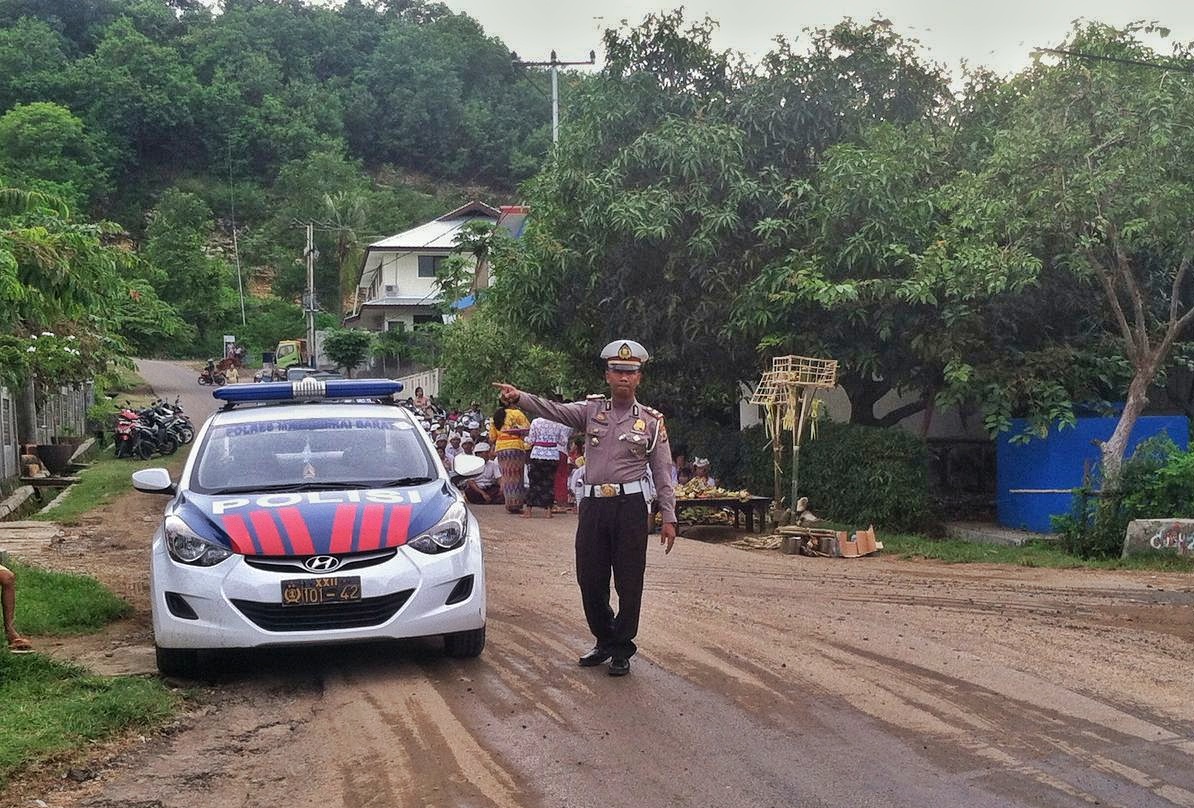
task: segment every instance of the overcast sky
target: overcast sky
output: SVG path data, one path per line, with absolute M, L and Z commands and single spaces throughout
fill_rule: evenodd
M 805 27 L 829 26 L 847 15 L 863 21 L 877 15 L 891 20 L 900 32 L 917 38 L 935 61 L 943 62 L 955 72 L 962 59 L 1009 74 L 1028 64 L 1031 47 L 1057 45 L 1078 16 L 1118 24 L 1140 19 L 1156 20 L 1173 30 L 1172 36 L 1185 41 L 1194 40 L 1194 2 L 1171 0 L 974 0 L 840 0 L 830 3 L 805 0 L 685 0 L 662 5 L 644 0 L 602 0 L 593 4 L 576 0 L 446 0 L 448 6 L 478 19 L 489 34 L 498 36 L 523 59 L 545 59 L 554 47 L 562 60 L 586 59 L 589 49 L 596 49 L 600 60 L 600 32 L 626 19 L 636 24 L 647 12 L 684 6 L 688 20 L 707 15 L 721 23 L 715 42 L 719 47 L 740 50 L 757 59 L 769 50 L 770 40 L 779 33 L 793 38 Z

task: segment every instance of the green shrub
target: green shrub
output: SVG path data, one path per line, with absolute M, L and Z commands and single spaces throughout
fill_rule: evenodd
M 903 430 L 820 422 L 816 439 L 806 436 L 801 451 L 799 495 L 809 497 L 811 509 L 823 518 L 864 526 L 871 523 L 885 530 L 932 530 L 937 521 L 931 509 L 928 484 L 928 455 L 924 441 Z M 713 475 L 723 488 L 747 488 L 754 494 L 771 495 L 774 485 L 772 448 L 762 425 L 740 430 L 704 421 L 677 420 L 668 426 L 672 443 L 687 446 L 689 458 L 697 455 L 710 458 Z M 785 443 L 781 457 L 783 493 L 790 491 L 791 450 L 789 433 L 784 433 Z
M 817 439 L 805 441 L 801 449 L 799 495 L 809 497 L 811 509 L 821 517 L 860 526 L 873 524 L 881 530 L 931 532 L 938 526 L 930 501 L 928 478 L 928 450 L 923 440 L 900 428 L 882 428 L 830 422 L 819 424 Z
M 1064 549 L 1083 558 L 1104 558 L 1118 556 L 1121 552 L 1128 523 L 1134 519 L 1194 517 L 1194 452 L 1182 452 L 1167 435 L 1162 434 L 1141 443 L 1122 466 L 1119 490 L 1115 496 L 1097 497 L 1084 492 L 1075 496 L 1070 514 L 1054 518 L 1054 529 L 1058 532 Z

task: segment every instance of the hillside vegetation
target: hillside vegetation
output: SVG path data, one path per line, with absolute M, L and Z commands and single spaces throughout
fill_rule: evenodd
M 107 222 L 97 248 L 116 245 L 139 260 L 121 259 L 120 283 L 137 285 L 135 315 L 149 322 L 121 326 L 134 351 L 196 356 L 217 351 L 222 333 L 235 333 L 255 348 L 303 330 L 296 302 L 305 284 L 303 223 L 317 222 L 317 296 L 330 321 L 338 320 L 341 299 L 354 285 L 360 245 L 447 210 L 474 195 L 498 203 L 539 166 L 549 141 L 545 77 L 512 67 L 507 48 L 471 18 L 419 0 L 352 0 L 331 8 L 293 0 L 226 0 L 215 10 L 196 0 L 0 0 L 0 186 L 45 194 L 63 224 Z M 234 258 L 237 252 L 248 288 L 271 295 L 249 297 L 248 328 L 241 327 Z M 55 325 L 42 317 L 21 316 L 29 330 Z M 21 215 L 43 217 L 47 209 L 36 200 Z

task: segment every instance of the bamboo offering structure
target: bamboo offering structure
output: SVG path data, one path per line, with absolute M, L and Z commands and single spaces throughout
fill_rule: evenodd
M 773 449 L 774 479 L 774 506 L 778 511 L 782 504 L 782 433 L 785 429 L 791 432 L 792 460 L 792 471 L 790 507 L 796 509 L 798 486 L 799 454 L 805 425 L 812 410 L 817 390 L 836 387 L 837 360 L 790 355 L 774 358 L 771 370 L 764 373 L 749 402 L 766 408 L 766 426 Z

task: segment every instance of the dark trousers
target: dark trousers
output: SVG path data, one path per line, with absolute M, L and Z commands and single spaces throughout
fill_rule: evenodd
M 633 640 L 637 633 L 645 574 L 647 541 L 646 502 L 640 493 L 611 497 L 585 497 L 580 503 L 576 541 L 577 577 L 586 619 L 598 647 L 614 656 L 631 657 L 637 649 Z M 616 616 L 610 606 L 610 583 L 611 571 L 620 607 Z

